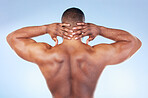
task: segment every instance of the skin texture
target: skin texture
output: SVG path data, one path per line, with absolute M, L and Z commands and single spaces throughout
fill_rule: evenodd
M 90 23 L 77 23 L 77 26 L 69 28 L 70 24 L 60 23 L 55 23 L 47 25 L 28 27 L 23 28 L 15 31 L 11 33 L 7 36 L 7 40 L 12 49 L 22 58 L 26 60 L 37 64 L 46 80 L 48 87 L 52 94 L 54 98 L 93 98 L 93 96 L 97 82 L 102 72 L 107 65 L 112 65 L 120 63 L 130 57 L 140 48 L 141 44 L 140 40 L 129 33 L 125 31 L 116 29 L 112 29 Z M 115 41 L 114 43 L 110 44 L 99 44 L 92 47 L 88 45 L 88 42 L 94 39 L 98 35 L 108 38 Z M 34 37 L 39 36 L 44 34 L 49 34 L 56 43 L 57 44 L 53 47 L 46 43 L 37 42 L 30 38 Z M 85 36 L 89 36 L 88 40 L 87 40 L 86 44 L 81 42 L 81 38 Z M 57 36 L 63 37 L 63 43 L 58 45 Z

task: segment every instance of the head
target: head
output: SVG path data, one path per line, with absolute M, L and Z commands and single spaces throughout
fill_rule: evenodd
M 84 22 L 85 21 L 85 17 L 84 14 L 80 9 L 76 8 L 70 8 L 68 9 L 63 13 L 61 21 L 63 22 L 61 23 L 67 23 L 71 24 L 71 27 L 76 26 L 76 23 L 80 22 Z

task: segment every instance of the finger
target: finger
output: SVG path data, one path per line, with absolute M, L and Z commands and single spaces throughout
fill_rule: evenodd
M 58 40 L 55 36 L 54 38 L 52 38 L 55 42 L 55 46 L 58 45 Z
M 63 32 L 63 35 L 68 35 L 68 32 Z
M 72 35 L 78 35 L 83 34 L 87 32 L 87 31 L 86 27 L 85 29 L 79 30 L 73 32 Z
M 65 32 L 63 31 L 61 35 L 62 38 L 64 36 L 71 37 L 72 39 L 73 35 L 67 32 Z
M 74 30 L 86 29 L 85 28 L 87 27 L 85 26 L 77 26 L 72 28 Z
M 95 38 L 96 37 L 92 37 L 88 36 L 90 37 L 86 40 L 86 44 L 87 44 Z
M 82 31 L 80 30 L 78 31 L 77 31 L 71 34 L 74 35 L 78 35 L 82 34 Z
M 72 38 L 73 36 L 73 35 L 66 33 L 64 33 L 63 36 L 66 36 Z
M 83 26 L 87 24 L 83 22 L 82 22 L 81 23 L 77 23 L 78 26 L 82 25 L 80 26 Z
M 66 28 L 62 27 L 64 28 L 61 28 L 62 31 L 71 32 L 72 34 L 73 30 Z
M 83 38 L 80 36 L 78 37 L 74 38 L 77 40 Z
M 66 26 L 67 27 L 72 26 L 70 24 L 66 23 L 61 23 L 60 26 L 65 27 Z
M 85 36 L 81 35 L 78 35 L 80 36 L 75 37 L 76 40 L 80 39 Z
M 67 36 L 63 36 L 62 38 L 66 39 L 71 40 L 71 38 Z
M 89 36 L 90 35 L 89 32 L 83 32 L 82 35 L 85 36 Z

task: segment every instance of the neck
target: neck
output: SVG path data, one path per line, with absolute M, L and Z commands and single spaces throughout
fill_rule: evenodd
M 69 44 L 82 43 L 81 39 L 77 39 L 77 40 L 73 38 L 69 40 L 67 39 L 63 39 L 63 43 Z

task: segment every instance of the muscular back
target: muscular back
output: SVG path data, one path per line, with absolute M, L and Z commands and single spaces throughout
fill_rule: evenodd
M 51 49 L 49 55 L 47 53 L 43 61 L 43 63 L 39 64 L 38 64 L 40 69 L 42 72 L 47 82 L 49 88 L 51 92 L 55 98 L 91 98 L 93 97 L 93 93 L 98 79 L 101 73 L 104 68 L 103 61 L 102 63 L 101 58 L 99 62 L 96 58 L 95 60 L 94 57 L 95 52 L 93 48 L 88 45 L 82 43 L 76 44 L 78 45 L 73 46 L 73 44 L 69 45 L 70 44 L 65 44 L 63 43 Z
M 53 33 L 56 32 L 60 32 L 61 29 L 65 30 L 68 32 L 72 32 L 61 25 L 67 25 L 65 24 L 61 24 L 53 23 L 55 24 L 50 24 L 46 26 L 40 26 L 28 27 L 17 30 L 11 33 L 7 36 L 7 40 L 12 49 L 22 58 L 28 61 L 36 63 L 39 67 L 45 78 L 47 82 L 47 84 L 54 98 L 92 98 L 98 78 L 105 67 L 107 65 L 112 65 L 123 62 L 125 60 L 133 55 L 141 46 L 141 42 L 140 40 L 129 33 L 125 31 L 116 29 L 112 29 L 98 26 L 93 24 L 88 24 L 80 23 L 82 26 L 82 24 L 87 25 L 86 29 L 81 30 L 81 31 L 85 30 L 83 36 L 85 36 L 89 35 L 89 40 L 90 40 L 92 36 L 96 36 L 98 34 L 104 37 L 111 39 L 115 41 L 115 43 L 109 44 L 99 44 L 95 46 L 92 47 L 86 44 L 83 44 L 80 39 L 76 40 L 74 38 L 70 40 L 65 39 L 65 35 L 61 35 L 64 39 L 62 44 L 52 47 L 46 43 L 42 43 L 38 42 L 30 38 L 32 37 L 39 36 L 45 34 L 49 31 L 52 38 L 57 42 L 58 41 L 54 38 L 59 34 L 63 34 L 61 33 Z M 83 28 L 84 27 L 76 26 L 78 27 L 73 27 L 74 31 L 78 29 L 78 31 L 77 32 L 79 36 L 75 38 L 83 37 L 81 36 L 83 35 L 78 33 L 79 29 Z M 89 33 L 92 32 L 94 33 Z

